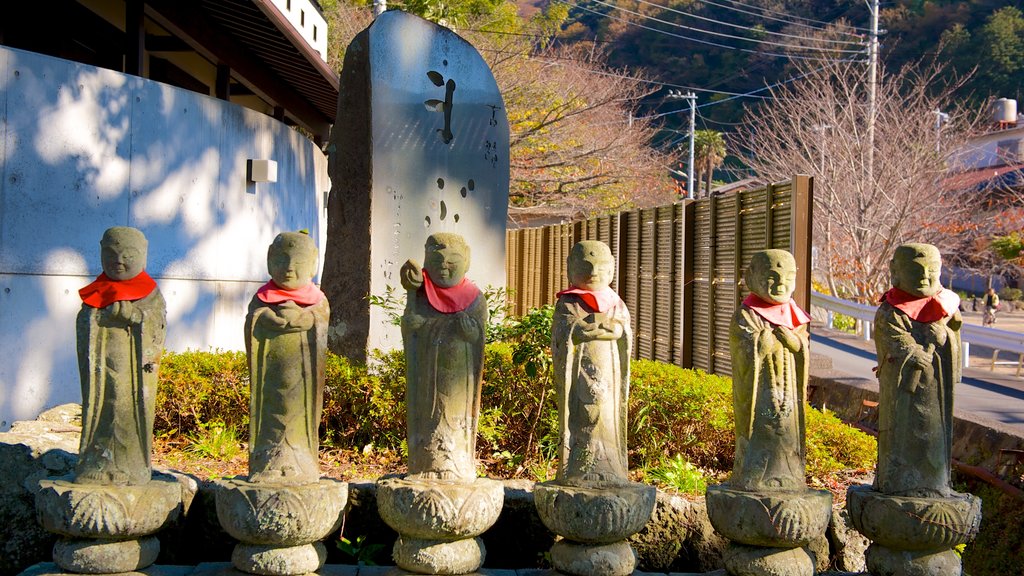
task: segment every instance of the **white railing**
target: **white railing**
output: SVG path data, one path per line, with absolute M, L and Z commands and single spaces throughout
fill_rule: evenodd
M 969 324 L 964 324 L 961 333 L 963 348 L 962 356 L 964 367 L 969 367 L 970 345 L 973 344 L 993 349 L 993 368 L 999 351 L 1018 353 L 1018 376 L 1021 370 L 1021 361 L 1024 357 L 1024 334 Z M 812 306 L 819 307 L 827 311 L 827 326 L 832 329 L 834 313 L 837 313 L 852 317 L 861 321 L 863 328 L 862 334 L 865 340 L 870 340 L 872 332 L 871 327 L 877 307 L 849 301 L 812 291 L 811 302 Z

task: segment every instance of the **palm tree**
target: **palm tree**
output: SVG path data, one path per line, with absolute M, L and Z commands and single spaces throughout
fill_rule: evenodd
M 710 195 L 713 171 L 722 164 L 727 154 L 726 144 L 721 132 L 711 130 L 695 130 L 694 135 L 694 150 L 695 178 L 697 186 L 695 186 L 695 195 L 699 195 L 699 185 L 702 175 L 706 181 L 705 194 Z

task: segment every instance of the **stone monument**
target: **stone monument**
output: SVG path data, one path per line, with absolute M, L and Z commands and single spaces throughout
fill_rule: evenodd
M 232 564 L 241 571 L 267 576 L 300 575 L 320 569 L 326 558 L 326 547 L 319 541 L 339 527 L 347 498 L 347 484 L 319 477 L 318 430 L 321 416 L 325 373 L 326 333 L 330 307 L 323 293 L 312 282 L 318 264 L 315 242 L 305 233 L 289 232 L 279 234 L 268 249 L 268 268 L 272 278 L 253 296 L 246 319 L 245 331 L 251 382 L 249 456 L 249 477 L 219 481 L 215 502 L 220 523 L 229 534 L 240 541 L 233 550 Z
M 829 491 L 808 489 L 805 482 L 805 441 L 804 414 L 809 367 L 808 315 L 792 301 L 797 271 L 794 257 L 784 250 L 765 250 L 754 254 L 744 279 L 751 292 L 736 312 L 730 330 L 730 349 L 732 357 L 736 446 L 733 473 L 728 483 L 707 488 L 708 515 L 717 532 L 732 540 L 722 557 L 729 574 L 808 576 L 815 574 L 815 559 L 805 546 L 825 533 L 831 514 L 832 495 Z
M 427 237 L 423 267 L 410 259 L 401 268 L 401 281 L 408 294 L 401 326 L 406 355 L 407 395 L 408 475 L 384 478 L 377 482 L 377 503 L 382 519 L 400 534 L 392 552 L 396 564 L 407 571 L 428 574 L 462 574 L 474 572 L 481 566 L 486 552 L 479 536 L 497 520 L 502 508 L 504 489 L 499 481 L 476 477 L 475 441 L 479 416 L 487 306 L 482 292 L 464 276 L 470 264 L 470 248 L 461 236 L 451 233 L 438 233 Z
M 879 400 L 878 462 L 874 486 L 851 486 L 846 501 L 855 528 L 873 541 L 865 556 L 870 573 L 900 576 L 932 576 L 962 574 L 962 564 L 953 547 L 972 541 L 980 526 L 982 501 L 973 495 L 957 493 L 950 486 L 953 387 L 961 380 L 961 319 L 958 296 L 940 285 L 941 260 L 937 248 L 927 244 L 907 244 L 897 247 L 890 265 L 892 287 L 884 296 L 875 318 L 875 338 L 878 358 Z
M 165 302 L 154 280 L 146 273 L 147 241 L 139 230 L 127 227 L 108 228 L 100 242 L 103 273 L 96 280 L 79 291 L 83 304 L 77 319 L 77 343 L 83 402 L 83 420 L 78 463 L 72 477 L 42 480 L 36 498 L 37 516 L 45 529 L 63 536 L 54 547 L 54 562 L 65 571 L 92 574 L 126 572 L 143 569 L 156 561 L 160 543 L 153 535 L 181 511 L 181 487 L 173 477 L 152 473 L 150 462 L 158 372 L 165 334 Z
M 540 518 L 549 529 L 564 538 L 551 547 L 551 564 L 561 573 L 579 576 L 627 576 L 636 568 L 636 554 L 625 539 L 644 528 L 654 509 L 656 494 L 654 487 L 628 481 L 627 451 L 627 412 L 632 338 L 629 313 L 624 303 L 609 286 L 615 274 L 615 261 L 607 245 L 597 241 L 582 241 L 573 246 L 567 259 L 570 288 L 559 293 L 552 328 L 553 373 L 558 403 L 560 440 L 559 463 L 555 481 L 535 485 L 535 501 Z
M 509 178 L 509 129 L 503 100 L 491 72 L 475 49 L 452 31 L 412 15 L 395 10 L 384 13 L 354 39 L 346 51 L 337 114 L 329 145 L 329 172 L 333 183 L 328 210 L 328 235 L 322 286 L 331 301 L 351 304 L 333 309 L 328 340 L 332 351 L 359 360 L 372 348 L 395 349 L 401 345 L 399 329 L 389 322 L 383 309 L 367 305 L 366 294 L 384 296 L 388 288 L 398 288 L 401 263 L 421 250 L 424 236 L 437 232 L 454 232 L 472 240 L 475 257 L 474 278 L 480 287 L 505 285 L 505 239 Z

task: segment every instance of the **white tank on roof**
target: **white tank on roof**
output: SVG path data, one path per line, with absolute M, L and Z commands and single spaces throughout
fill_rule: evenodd
M 994 102 L 992 107 L 993 115 L 993 121 L 999 123 L 1008 123 L 1017 124 L 1017 103 L 1016 99 L 1000 98 Z

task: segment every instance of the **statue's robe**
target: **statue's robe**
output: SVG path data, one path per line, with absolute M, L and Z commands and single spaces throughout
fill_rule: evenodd
M 446 312 L 439 311 L 431 302 L 424 287 L 409 292 L 406 310 L 401 325 L 406 361 L 407 393 L 406 397 L 409 476 L 469 481 L 476 478 L 476 435 L 480 410 L 485 334 L 488 314 L 485 296 L 466 279 L 457 287 L 448 289 L 432 287 L 436 292 L 461 291 L 465 302 Z M 430 281 L 424 269 L 425 283 Z
M 296 327 L 274 330 L 263 328 L 258 324 L 261 316 L 278 312 L 282 303 L 266 303 L 257 294 L 251 301 L 245 324 L 245 333 L 251 384 L 249 481 L 295 484 L 311 483 L 319 481 L 319 426 L 322 414 L 328 322 L 330 313 L 328 301 L 317 288 L 320 298 L 315 304 L 300 304 L 305 311 L 313 315 L 313 327 L 305 330 Z
M 762 317 L 745 302 L 737 310 L 730 328 L 736 445 L 733 473 L 729 483 L 735 489 L 754 491 L 766 489 L 792 490 L 805 489 L 805 435 L 804 420 L 809 361 L 806 323 L 782 330 L 791 330 L 802 344 L 797 352 L 791 352 L 774 332 L 776 325 Z
M 104 309 L 83 304 L 77 318 L 77 348 L 83 403 L 82 421 L 83 425 L 75 481 L 79 483 L 118 484 L 143 484 L 151 480 L 150 461 L 160 358 L 165 338 L 166 314 L 165 302 L 159 290 L 155 288 L 146 296 L 132 302 L 143 318 L 139 324 L 109 325 L 104 319 Z
M 559 464 L 556 481 L 564 486 L 598 482 L 628 482 L 627 423 L 632 336 L 629 313 L 625 303 L 613 293 L 599 312 L 593 300 L 571 290 L 560 293 L 555 309 L 552 330 L 553 375 L 560 419 L 560 441 Z M 597 321 L 607 326 L 622 326 L 621 336 L 613 340 L 580 340 L 584 327 Z
M 949 312 L 941 318 L 920 322 L 888 301 L 883 301 L 876 314 L 874 333 L 878 358 L 879 406 L 878 462 L 874 488 L 885 494 L 913 496 L 946 496 L 951 494 L 950 482 L 953 388 L 961 379 L 961 338 L 958 325 L 955 329 L 949 325 L 956 311 L 956 294 L 942 295 L 948 302 Z M 923 370 L 911 360 L 914 355 L 925 355 L 929 364 Z

